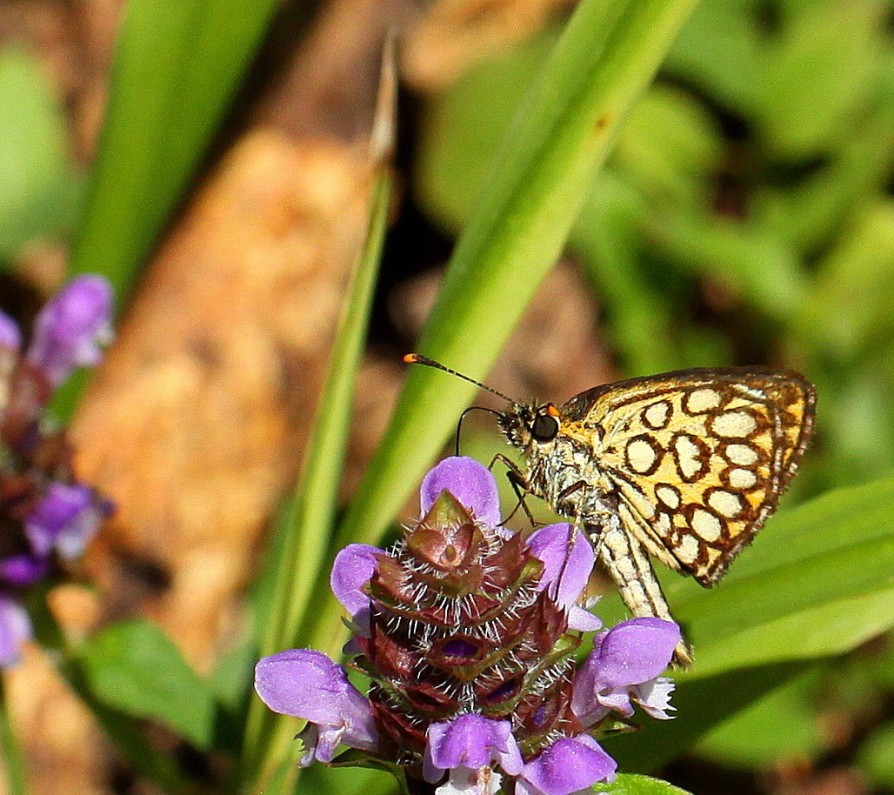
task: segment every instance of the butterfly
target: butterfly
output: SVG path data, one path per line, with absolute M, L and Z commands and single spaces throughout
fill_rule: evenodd
M 536 402 L 519 403 L 485 386 L 510 404 L 497 418 L 507 442 L 520 451 L 524 463 L 521 469 L 510 462 L 510 478 L 523 492 L 545 500 L 556 512 L 584 528 L 631 614 L 674 620 L 651 564 L 651 557 L 709 588 L 721 579 L 736 556 L 750 542 L 772 512 L 795 473 L 813 431 L 816 395 L 813 385 L 797 373 L 753 367 L 690 369 L 610 383 L 582 392 L 561 405 Z M 675 651 L 675 663 L 685 667 L 692 663 L 691 647 L 683 640 Z M 410 354 L 404 360 L 436 367 L 469 381 L 473 380 L 420 355 Z

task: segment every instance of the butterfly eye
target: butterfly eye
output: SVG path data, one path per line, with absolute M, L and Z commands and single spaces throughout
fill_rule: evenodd
M 559 432 L 559 424 L 556 418 L 547 414 L 538 414 L 535 419 L 531 427 L 531 434 L 534 439 L 539 442 L 547 442 L 553 440 Z

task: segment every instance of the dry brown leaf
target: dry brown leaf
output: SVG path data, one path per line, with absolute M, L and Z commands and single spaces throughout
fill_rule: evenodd
M 363 152 L 327 142 L 294 142 L 271 130 L 249 134 L 226 158 L 165 245 L 150 270 L 108 356 L 89 388 L 72 427 L 81 477 L 101 488 L 118 506 L 91 566 L 98 580 L 108 588 L 116 578 L 107 565 L 118 551 L 159 564 L 170 579 L 170 587 L 143 607 L 170 632 L 192 662 L 206 666 L 211 659 L 221 619 L 250 572 L 258 538 L 285 486 L 293 481 L 321 381 L 347 274 L 364 233 L 370 170 Z M 117 605 L 112 613 L 133 612 L 139 605 Z
M 402 71 L 407 82 L 421 91 L 436 91 L 449 85 L 480 60 L 506 49 L 542 29 L 561 11 L 573 5 L 573 0 L 438 0 L 431 4 L 429 10 L 407 33 L 402 55 Z

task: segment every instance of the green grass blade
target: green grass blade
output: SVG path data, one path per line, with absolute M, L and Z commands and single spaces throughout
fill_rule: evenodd
M 376 165 L 372 186 L 369 222 L 365 241 L 349 285 L 329 365 L 327 379 L 320 398 L 292 508 L 287 517 L 289 525 L 280 557 L 271 561 L 277 568 L 271 614 L 258 618 L 268 627 L 261 637 L 261 655 L 268 655 L 295 646 L 299 627 L 317 593 L 327 590 L 330 544 L 339 484 L 346 452 L 357 373 L 363 350 L 380 259 L 387 230 L 393 187 L 391 168 L 396 94 L 396 75 L 390 51 L 386 52 L 377 115 L 371 142 L 371 155 Z M 250 704 L 245 753 L 245 775 L 260 780 L 262 788 L 275 777 L 276 766 L 287 753 L 294 734 L 295 720 L 274 715 L 255 697 Z M 338 636 L 340 625 L 337 618 L 332 626 L 319 622 L 328 636 Z M 316 606 L 312 622 L 318 623 Z
M 127 7 L 118 41 L 106 117 L 90 185 L 88 201 L 72 255 L 72 272 L 97 272 L 110 279 L 119 295 L 123 295 L 181 196 L 249 62 L 278 3 L 273 0 L 182 0 L 172 3 L 161 0 L 132 0 Z
M 544 68 L 516 115 L 469 223 L 452 258 L 441 293 L 419 347 L 420 352 L 435 357 L 473 377 L 483 377 L 539 283 L 558 256 L 622 122 L 653 75 L 696 0 L 586 0 L 579 5 Z M 339 540 L 375 541 L 438 451 L 472 392 L 471 386 L 442 373 L 417 367 L 410 373 L 391 424 L 346 518 Z
M 0 674 L 0 752 L 2 750 L 3 770 L 9 791 L 9 795 L 26 795 L 28 790 L 26 782 L 25 769 L 21 746 L 18 740 L 9 711 L 9 706 L 6 691 L 4 677 Z

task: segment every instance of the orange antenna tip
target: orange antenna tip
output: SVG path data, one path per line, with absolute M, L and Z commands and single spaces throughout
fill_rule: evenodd
M 426 356 L 414 353 L 408 353 L 403 358 L 403 362 L 409 364 L 417 363 L 438 369 L 442 371 L 458 377 L 490 392 L 510 403 L 515 403 L 512 399 L 502 393 L 475 380 Z

